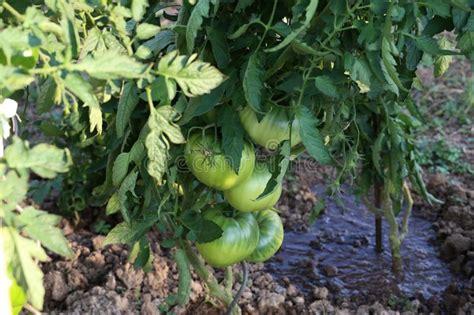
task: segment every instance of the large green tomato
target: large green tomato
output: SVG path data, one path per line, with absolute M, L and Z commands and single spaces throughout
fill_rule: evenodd
M 284 231 L 281 219 L 276 211 L 272 210 L 266 210 L 253 213 L 256 218 L 259 228 L 259 240 L 256 250 L 245 260 L 252 262 L 264 262 L 273 256 L 281 246 L 284 238 Z
M 231 165 L 222 150 L 220 140 L 216 139 L 213 135 L 204 135 L 198 133 L 191 136 L 185 147 L 185 158 L 188 166 L 193 175 L 200 181 L 210 187 L 220 190 L 227 190 L 235 186 L 247 178 L 251 175 L 255 165 L 255 153 L 252 145 L 245 143 L 242 155 L 238 174 L 233 170 Z
M 255 167 L 251 176 L 234 187 L 224 192 L 224 195 L 227 201 L 235 208 L 244 212 L 265 210 L 271 208 L 276 204 L 280 197 L 282 192 L 282 187 L 281 183 L 268 195 L 258 201 L 257 199 L 264 191 L 268 182 L 272 175 L 269 170 L 267 164 L 263 163 L 256 163 Z
M 250 213 L 235 211 L 233 216 L 226 216 L 224 212 L 218 208 L 213 208 L 208 210 L 203 214 L 204 218 L 213 222 L 220 226 L 223 231 L 222 237 L 207 243 L 197 243 L 196 246 L 201 255 L 211 266 L 220 268 L 232 265 L 245 259 L 256 249 L 259 238 L 259 229 L 256 218 Z
M 243 126 L 249 135 L 253 142 L 271 150 L 275 150 L 282 141 L 290 139 L 290 132 L 289 123 L 290 118 L 286 109 L 274 106 L 270 108 L 270 110 L 259 123 L 256 113 L 248 106 L 240 111 L 240 118 Z M 301 142 L 299 121 L 295 119 L 292 123 L 291 134 L 291 146 L 295 146 Z

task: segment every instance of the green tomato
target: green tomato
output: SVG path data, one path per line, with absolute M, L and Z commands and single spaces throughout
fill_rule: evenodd
M 257 199 L 264 191 L 268 182 L 272 175 L 269 170 L 267 164 L 263 163 L 256 163 L 255 167 L 251 176 L 234 187 L 228 190 L 224 191 L 224 195 L 227 201 L 236 209 L 244 212 L 265 210 L 271 208 L 276 204 L 280 197 L 282 192 L 282 187 L 281 183 L 268 195 L 258 200 Z
M 220 268 L 229 266 L 245 259 L 256 249 L 259 238 L 259 229 L 256 218 L 250 213 L 235 211 L 233 216 L 226 216 L 224 212 L 218 208 L 212 208 L 203 213 L 204 218 L 213 222 L 222 228 L 223 232 L 222 237 L 207 243 L 197 243 L 196 246 L 201 255 L 211 266 Z
M 220 190 L 226 190 L 230 189 L 249 177 L 251 175 L 255 165 L 255 153 L 252 145 L 245 143 L 240 163 L 239 171 L 237 174 L 233 169 L 221 147 L 220 140 L 215 139 L 213 135 L 204 135 L 198 133 L 191 136 L 185 147 L 185 158 L 188 166 L 192 174 L 201 182 L 210 187 Z
M 284 231 L 281 219 L 276 211 L 272 210 L 265 210 L 254 213 L 253 214 L 256 218 L 259 228 L 259 239 L 258 244 L 255 250 L 246 260 L 250 262 L 264 262 L 273 256 L 281 246 L 284 238 Z
M 254 143 L 258 144 L 270 150 L 274 150 L 279 146 L 282 141 L 290 139 L 290 132 L 289 123 L 290 118 L 287 110 L 277 106 L 270 107 L 270 110 L 259 123 L 256 113 L 248 106 L 240 111 L 240 118 L 243 126 Z M 299 121 L 295 119 L 292 123 L 291 134 L 291 146 L 295 146 L 301 142 Z

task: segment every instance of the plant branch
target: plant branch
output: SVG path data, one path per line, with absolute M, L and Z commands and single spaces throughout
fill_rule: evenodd
M 404 196 L 407 202 L 407 204 L 402 222 L 401 230 L 400 235 L 400 240 L 403 241 L 407 235 L 408 233 L 408 227 L 409 219 L 411 215 L 413 206 L 413 199 L 409 188 L 406 182 L 404 182 L 403 186 L 403 190 Z
M 14 16 L 19 20 L 23 22 L 25 19 L 25 17 L 16 10 L 16 9 L 6 2 L 3 2 L 2 5 L 8 12 Z
M 226 269 L 225 279 L 225 283 L 226 291 L 230 294 L 232 294 L 232 288 L 234 280 L 232 266 L 228 266 Z
M 186 254 L 193 268 L 198 275 L 201 279 L 207 286 L 210 296 L 214 297 L 227 306 L 232 303 L 232 296 L 227 293 L 214 276 L 207 268 L 204 263 L 201 259 L 192 249 L 189 243 L 185 241 L 184 247 Z
M 248 266 L 247 264 L 244 260 L 241 264 L 242 264 L 243 272 L 243 278 L 242 283 L 237 293 L 233 299 L 227 310 L 226 315 L 231 315 L 233 312 L 234 307 L 236 306 L 247 284 L 248 278 Z

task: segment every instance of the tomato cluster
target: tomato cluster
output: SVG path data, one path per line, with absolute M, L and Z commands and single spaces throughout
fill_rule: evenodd
M 284 140 L 289 140 L 292 146 L 301 142 L 299 130 L 299 122 L 291 119 L 287 110 L 283 108 L 273 107 L 258 122 L 257 115 L 250 107 L 246 107 L 240 111 L 241 122 L 249 137 L 252 142 L 246 142 L 243 149 L 238 172 L 235 172 L 223 151 L 220 139 L 215 135 L 196 133 L 190 136 L 185 147 L 185 156 L 188 167 L 193 175 L 200 181 L 210 187 L 223 192 L 224 197 L 231 207 L 213 207 L 205 210 L 203 214 L 204 218 L 217 224 L 223 231 L 222 237 L 207 243 L 197 243 L 197 248 L 205 260 L 213 267 L 225 267 L 244 260 L 252 262 L 262 262 L 273 256 L 279 249 L 283 241 L 284 232 L 282 221 L 274 207 L 283 192 L 281 182 L 269 193 L 261 197 L 272 175 L 268 164 L 260 161 L 256 161 L 254 143 L 274 151 Z M 216 120 L 212 116 L 208 115 L 207 120 Z

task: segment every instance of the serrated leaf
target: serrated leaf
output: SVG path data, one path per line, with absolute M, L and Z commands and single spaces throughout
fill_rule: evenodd
M 337 88 L 330 76 L 324 75 L 323 75 L 315 78 L 315 85 L 317 89 L 325 95 L 334 98 L 338 98 L 339 96 Z
M 396 68 L 397 64 L 391 53 L 390 48 L 390 44 L 387 38 L 383 38 L 382 43 L 381 56 L 382 54 L 381 66 L 385 79 L 388 84 L 389 90 L 398 96 L 399 94 L 399 89 L 406 91 L 401 82 L 398 75 Z
M 12 315 L 18 315 L 21 311 L 26 303 L 27 303 L 26 296 L 25 292 L 24 291 L 18 284 L 16 280 L 12 276 L 8 275 L 8 279 L 11 283 L 9 290 L 10 299 L 12 311 Z
M 6 148 L 5 153 L 5 158 L 10 168 L 25 169 L 29 168 L 38 175 L 45 178 L 53 178 L 59 173 L 63 173 L 68 171 L 71 164 L 71 160 L 69 151 L 61 149 L 49 144 L 43 143 L 37 145 L 31 149 L 23 142 L 19 138 L 15 137 L 13 139 L 13 143 Z
M 146 12 L 146 9 L 149 5 L 148 0 L 132 0 L 131 10 L 133 19 L 138 22 L 139 21 L 141 20 Z
M 190 121 L 193 117 L 200 116 L 212 110 L 216 106 L 223 95 L 225 90 L 224 88 L 224 84 L 221 85 L 213 90 L 208 94 L 196 97 L 190 99 L 188 103 L 181 119 L 179 122 L 180 125 L 183 125 Z
M 89 56 L 78 63 L 70 66 L 70 68 L 79 71 L 83 71 L 89 74 L 89 75 L 98 79 L 106 80 L 110 79 L 139 78 L 143 76 L 146 66 L 140 63 L 132 58 L 117 51 L 112 50 L 108 50 L 99 55 Z
M 28 74 L 22 70 L 18 68 L 12 66 L 0 65 L 0 91 L 3 97 L 6 97 L 10 95 L 14 92 L 22 89 L 27 86 L 34 81 L 34 76 Z
M 68 73 L 64 81 L 65 87 L 83 102 L 85 106 L 89 107 L 89 111 L 90 129 L 91 133 L 96 128 L 99 134 L 102 132 L 102 116 L 99 103 L 95 95 L 94 90 L 90 82 L 85 80 L 80 74 L 75 72 L 70 72 L 72 73 Z
M 107 203 L 106 210 L 106 215 L 111 215 L 116 213 L 120 211 L 120 202 L 119 197 L 117 193 L 114 193 L 110 198 Z
M 163 76 L 159 76 L 152 82 L 151 87 L 151 97 L 154 102 L 158 102 L 162 105 L 165 104 L 170 104 L 175 97 L 177 92 L 177 87 L 176 82 Z M 142 93 L 140 97 L 145 100 L 147 100 L 147 96 L 146 93 Z
M 236 110 L 229 106 L 221 106 L 218 112 L 217 121 L 218 126 L 221 127 L 222 137 L 222 146 L 224 153 L 229 159 L 232 169 L 238 174 L 244 147 L 244 130 L 240 122 L 239 115 Z
M 450 15 L 450 6 L 448 2 L 449 1 L 441 0 L 431 0 L 427 2 L 426 1 L 426 6 L 428 6 L 435 14 L 440 16 L 443 17 L 449 17 Z
M 139 101 L 139 97 L 134 82 L 130 82 L 125 83 L 123 91 L 120 97 L 117 110 L 116 125 L 117 136 L 120 138 L 124 136 L 123 135 L 132 113 Z
M 45 113 L 51 110 L 52 106 L 54 105 L 55 95 L 56 90 L 57 86 L 55 81 L 52 77 L 48 77 L 40 87 L 38 96 L 37 101 L 38 111 L 41 113 Z
M 147 167 L 148 172 L 160 185 L 162 182 L 162 178 L 165 172 L 167 164 L 168 152 L 167 154 L 168 149 L 166 145 L 162 139 L 162 133 L 160 129 L 154 129 L 150 127 L 150 132 L 147 136 L 145 141 L 145 145 L 147 149 L 147 153 L 149 160 Z M 149 121 L 154 120 L 158 118 L 151 117 L 157 115 L 154 110 L 150 116 Z
M 68 242 L 64 236 L 62 230 L 56 226 L 60 221 L 60 217 L 55 215 L 50 214 L 45 211 L 38 210 L 31 207 L 25 207 L 18 217 L 18 221 L 24 224 L 23 230 L 29 237 L 38 241 L 44 246 L 57 254 L 67 257 L 72 257 L 74 254 L 69 245 Z
M 146 234 L 151 227 L 157 221 L 153 220 L 148 220 L 150 221 L 134 222 L 133 224 L 129 224 L 125 222 L 120 223 L 111 230 L 106 237 L 103 244 L 105 245 L 121 243 L 122 244 L 128 244 L 130 245 L 140 240 L 142 236 Z
M 212 221 L 204 219 L 201 213 L 199 213 L 193 210 L 188 210 L 181 213 L 180 220 L 184 226 L 186 226 L 189 230 L 193 232 L 191 236 L 195 237 L 195 241 L 199 243 L 205 243 L 210 242 L 222 236 L 223 230 L 217 224 Z
M 181 88 L 186 96 L 193 97 L 209 93 L 212 90 L 221 84 L 225 78 L 221 72 L 210 64 L 197 60 L 197 54 L 194 54 L 188 57 L 186 56 L 179 56 L 177 50 L 164 56 L 160 61 L 158 67 L 159 74 L 176 82 Z
M 155 56 L 164 49 L 175 42 L 175 33 L 170 30 L 164 30 L 159 32 L 155 37 L 145 42 L 139 46 L 135 54 L 136 57 L 143 60 L 151 58 Z
M 0 235 L 2 236 L 3 246 L 8 265 L 12 267 L 12 273 L 19 285 L 25 290 L 29 302 L 37 309 L 41 309 L 43 305 L 44 293 L 45 293 L 43 285 L 43 273 L 34 260 L 47 261 L 48 257 L 45 252 L 38 243 L 22 236 L 12 227 L 0 227 Z
M 122 182 L 119 189 L 117 193 L 119 198 L 120 208 L 122 216 L 127 224 L 131 222 L 127 201 L 128 197 L 128 193 L 134 194 L 136 183 L 138 176 L 138 171 L 131 171 L 125 178 Z
M 260 55 L 257 53 L 253 53 L 246 64 L 243 76 L 243 87 L 245 98 L 248 104 L 257 112 L 261 112 L 262 110 L 261 106 L 262 100 L 263 80 L 265 75 L 264 70 L 262 66 Z
M 117 157 L 114 162 L 113 169 L 113 174 L 112 178 L 113 184 L 114 186 L 118 187 L 124 179 L 128 173 L 128 169 L 130 161 L 129 154 L 130 153 L 125 152 L 121 152 Z
M 316 160 L 322 164 L 330 164 L 332 161 L 332 159 L 327 148 L 324 143 L 324 140 L 317 128 L 318 121 L 314 115 L 306 106 L 301 105 L 296 108 L 296 119 L 298 119 L 300 123 L 300 134 L 304 145 L 309 154 Z
M 100 50 L 99 46 L 102 41 L 103 46 L 105 46 L 105 43 L 103 43 L 102 34 L 100 30 L 96 27 L 92 27 L 87 34 L 87 36 L 84 41 L 79 55 L 79 60 L 83 59 L 84 58 L 89 54 L 93 52 L 97 49 L 98 50 Z
M 170 106 L 160 106 L 156 111 L 157 115 L 153 117 L 153 121 L 149 121 L 149 125 L 152 130 L 157 130 L 159 127 L 162 131 L 172 143 L 179 144 L 185 143 L 185 139 L 183 135 L 179 126 L 175 122 L 178 116 L 178 114 L 174 108 Z
M 264 50 L 267 52 L 274 52 L 279 50 L 287 46 L 304 31 L 309 27 L 310 23 L 314 16 L 316 12 L 316 10 L 318 6 L 319 0 L 310 0 L 310 2 L 307 7 L 305 11 L 305 19 L 302 24 L 299 28 L 293 31 L 284 38 L 284 40 L 274 47 Z
M 222 30 L 217 28 L 212 28 L 209 33 L 209 39 L 211 44 L 211 48 L 216 62 L 219 68 L 222 69 L 226 67 L 229 63 L 231 58 L 230 56 L 230 52 L 229 48 L 225 34 Z
M 66 42 L 66 57 L 68 61 L 73 59 L 77 56 L 79 44 L 79 36 L 78 31 L 76 27 L 75 20 L 75 13 L 72 4 L 66 1 L 58 1 L 57 6 L 61 14 L 61 19 L 60 23 L 62 27 Z
M 416 45 L 419 49 L 424 51 L 424 52 L 434 56 L 440 54 L 442 51 L 439 46 L 437 42 L 434 38 L 425 36 L 420 36 L 415 39 L 415 41 Z
M 186 26 L 186 41 L 188 54 L 192 54 L 194 51 L 195 40 L 198 32 L 201 28 L 204 18 L 209 16 L 210 5 L 209 0 L 198 0 L 197 4 L 194 6 L 189 19 Z
M 139 24 L 136 31 L 137 35 L 138 38 L 142 40 L 148 39 L 154 36 L 159 33 L 161 29 L 160 26 L 155 25 L 147 23 L 142 23 L 140 24 Z
M 434 61 L 434 73 L 435 77 L 439 77 L 441 76 L 448 70 L 453 58 L 452 56 L 446 55 L 437 55 Z M 452 49 L 453 45 L 451 43 L 446 37 L 442 37 L 439 42 L 439 44 L 440 48 L 445 49 Z
M 244 10 L 255 2 L 255 0 L 238 0 L 237 7 L 236 5 L 235 12 L 240 12 Z
M 264 190 L 258 197 L 256 200 L 260 200 L 264 198 L 270 194 L 281 184 L 289 166 L 291 149 L 289 141 L 285 141 L 281 144 L 278 155 L 273 157 L 271 165 L 271 171 L 272 175 L 267 184 Z

